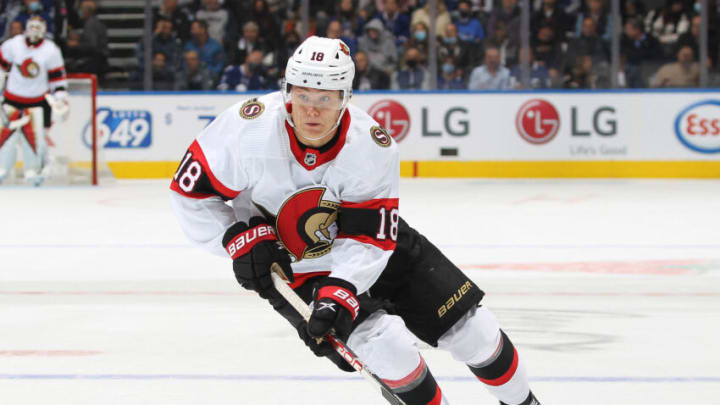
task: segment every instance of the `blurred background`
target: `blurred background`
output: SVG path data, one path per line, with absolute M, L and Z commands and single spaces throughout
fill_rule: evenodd
M 102 90 L 277 90 L 287 58 L 307 35 L 316 35 L 340 38 L 347 43 L 358 65 L 355 90 L 414 89 L 421 90 L 448 89 L 589 89 L 671 87 L 710 87 L 718 85 L 718 6 L 716 0 L 464 0 L 325 0 L 7 0 L 2 2 L 0 32 L 3 40 L 20 33 L 30 14 L 40 14 L 48 23 L 48 35 L 62 47 L 68 73 L 96 73 Z M 502 79 L 488 80 L 488 72 L 500 71 Z

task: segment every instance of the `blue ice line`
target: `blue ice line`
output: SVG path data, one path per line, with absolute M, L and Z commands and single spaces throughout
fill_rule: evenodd
M 363 380 L 358 376 L 344 376 L 312 375 L 308 376 L 296 375 L 252 375 L 230 374 L 0 374 L 0 380 L 221 380 L 244 381 L 297 381 L 324 382 L 331 381 L 338 382 Z M 531 382 L 587 383 L 720 383 L 720 376 L 670 376 L 666 377 L 596 376 L 547 376 L 545 377 L 530 377 Z M 469 376 L 441 376 L 437 380 L 447 382 L 477 382 L 476 378 Z

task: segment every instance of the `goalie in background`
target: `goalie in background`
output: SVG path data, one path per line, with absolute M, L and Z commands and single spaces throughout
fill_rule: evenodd
M 51 126 L 53 113 L 63 119 L 67 118 L 69 111 L 67 87 L 67 79 L 61 52 L 54 42 L 46 38 L 46 23 L 40 16 L 33 16 L 28 21 L 23 35 L 17 35 L 4 42 L 0 49 L 0 87 L 4 88 L 2 107 L 0 111 L 0 183 L 7 178 L 16 162 L 18 143 L 23 149 L 24 178 L 27 183 L 39 186 L 47 177 L 49 165 L 47 129 Z

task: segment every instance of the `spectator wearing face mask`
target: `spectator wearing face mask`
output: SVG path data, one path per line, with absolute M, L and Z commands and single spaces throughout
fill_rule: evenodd
M 392 72 L 397 61 L 397 50 L 394 36 L 389 31 L 385 30 L 382 22 L 378 19 L 373 19 L 364 26 L 365 34 L 358 39 L 358 49 L 366 53 L 369 58 L 370 64 L 378 69 L 386 71 L 389 75 Z
M 481 22 L 471 14 L 471 5 L 470 1 L 465 0 L 460 2 L 457 9 L 458 17 L 454 21 L 455 25 L 457 26 L 458 36 L 462 41 L 479 44 L 485 37 L 485 32 Z
M 420 53 L 418 49 L 411 47 L 406 50 L 403 59 L 403 65 L 401 69 L 393 73 L 391 81 L 391 88 L 394 90 L 426 90 L 430 89 L 430 74 L 420 60 Z
M 449 56 L 453 57 L 453 62 L 457 70 L 463 75 L 467 73 L 471 66 L 477 66 L 482 58 L 483 48 L 483 44 L 468 43 L 460 40 L 458 36 L 457 26 L 452 23 L 447 25 L 446 32 L 444 37 L 439 37 L 438 59 L 442 60 Z
M 24 0 L 24 7 L 22 7 L 20 13 L 15 17 L 14 21 L 19 21 L 24 28 L 29 18 L 35 15 L 38 15 L 44 19 L 47 27 L 46 36 L 52 40 L 54 37 L 54 22 L 50 15 L 50 8 L 45 6 L 40 0 Z
M 442 63 L 440 66 L 437 82 L 437 88 L 440 90 L 453 90 L 466 89 L 466 86 L 463 77 L 462 71 L 456 68 L 455 60 L 452 55 L 447 55 L 442 59 Z
M 417 49 L 420 55 L 419 61 L 424 64 L 427 63 L 429 50 L 429 29 L 424 23 L 420 22 L 412 25 L 410 38 L 404 45 L 404 52 L 411 48 Z
M 444 36 L 445 28 L 451 21 L 450 15 L 446 8 L 445 3 L 441 1 L 436 1 L 436 8 L 435 31 L 441 35 L 439 36 Z M 419 23 L 423 23 L 426 27 L 430 27 L 430 3 L 426 2 L 424 6 L 415 10 L 411 16 L 411 26 L 414 26 Z

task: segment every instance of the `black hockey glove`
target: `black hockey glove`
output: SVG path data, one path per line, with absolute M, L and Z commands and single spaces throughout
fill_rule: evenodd
M 249 225 L 243 222 L 236 223 L 227 230 L 222 241 L 224 247 L 233 260 L 233 269 L 237 280 L 242 287 L 259 293 L 262 298 L 267 299 L 280 296 L 274 288 L 270 274 L 272 262 L 281 266 L 287 278 L 292 282 L 293 278 L 289 256 L 278 243 L 274 228 L 266 222 L 264 218 L 257 216 L 250 219 Z
M 313 310 L 308 323 L 308 332 L 310 336 L 319 338 L 323 337 L 332 331 L 339 339 L 346 340 L 351 331 L 353 322 L 359 314 L 360 305 L 356 295 L 356 289 L 351 283 L 338 278 L 328 277 L 315 286 L 312 305 Z
M 336 365 L 340 370 L 347 372 L 352 372 L 356 371 L 352 366 L 345 361 L 339 353 L 334 349 L 329 341 L 325 340 L 319 340 L 309 335 L 307 328 L 307 323 L 303 322 L 297 329 L 299 337 L 314 354 L 318 357 L 326 357 Z

